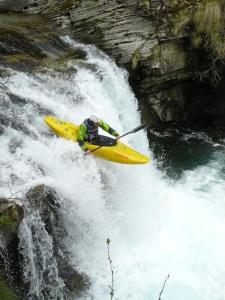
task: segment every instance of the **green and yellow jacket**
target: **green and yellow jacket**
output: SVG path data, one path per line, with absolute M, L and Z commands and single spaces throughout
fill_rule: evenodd
M 105 131 L 114 136 L 116 136 L 118 135 L 117 131 L 110 127 L 107 123 L 102 120 L 101 119 L 97 126 L 90 121 L 90 119 L 86 119 L 80 126 L 79 129 L 78 136 L 77 140 L 80 146 L 83 150 L 87 150 L 87 149 L 84 142 L 86 142 L 86 141 L 90 143 L 98 138 L 98 127 L 100 127 Z

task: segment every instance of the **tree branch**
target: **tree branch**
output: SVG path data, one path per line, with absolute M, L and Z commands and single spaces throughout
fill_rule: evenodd
M 113 299 L 114 295 L 114 272 L 112 266 L 112 260 L 110 256 L 109 246 L 110 242 L 110 241 L 109 237 L 106 242 L 107 244 L 108 259 L 110 267 L 111 275 L 111 285 L 109 285 L 111 300 Z
M 158 300 L 161 300 L 161 297 L 164 291 L 166 283 L 170 276 L 170 274 L 168 274 L 165 280 L 162 288 L 159 294 L 159 296 Z

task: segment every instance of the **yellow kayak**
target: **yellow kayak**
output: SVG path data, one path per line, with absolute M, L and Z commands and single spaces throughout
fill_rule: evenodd
M 119 141 L 117 141 L 117 144 L 113 146 L 104 146 L 93 152 L 94 155 L 105 159 L 111 161 L 119 163 L 128 164 L 144 164 L 149 162 L 150 158 L 138 152 L 126 145 Z M 72 123 L 66 121 L 60 120 L 52 116 L 45 116 L 44 119 L 45 123 L 53 130 L 56 135 L 63 137 L 70 140 L 77 141 L 77 137 L 79 126 Z M 95 150 L 98 146 L 86 142 L 85 145 L 90 150 Z

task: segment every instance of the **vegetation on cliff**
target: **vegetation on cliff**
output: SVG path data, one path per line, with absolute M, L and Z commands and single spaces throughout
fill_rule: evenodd
M 225 5 L 223 0 L 202 0 L 198 1 L 186 1 L 186 7 L 184 2 L 182 1 L 183 8 L 176 16 L 173 21 L 173 31 L 176 35 L 188 33 L 190 37 L 193 48 L 199 48 L 204 49 L 210 61 L 210 66 L 203 72 L 200 74 L 204 77 L 211 77 L 212 82 L 215 86 L 221 78 L 219 70 L 225 58 L 225 20 L 224 16 L 225 12 Z M 178 4 L 179 1 L 173 1 Z

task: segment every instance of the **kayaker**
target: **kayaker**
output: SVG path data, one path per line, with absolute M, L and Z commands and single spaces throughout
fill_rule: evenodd
M 117 131 L 112 128 L 105 122 L 96 116 L 92 114 L 89 118 L 85 119 L 81 125 L 80 125 L 78 134 L 78 138 L 77 140 L 80 146 L 85 152 L 85 154 L 87 154 L 91 153 L 91 150 L 88 150 L 86 146 L 85 147 L 85 142 L 88 142 L 92 144 L 99 145 L 101 146 L 102 144 L 104 145 L 105 140 L 110 138 L 103 136 L 99 135 L 98 130 L 99 127 L 110 134 L 117 138 L 114 140 L 119 140 L 120 136 L 117 132 Z

